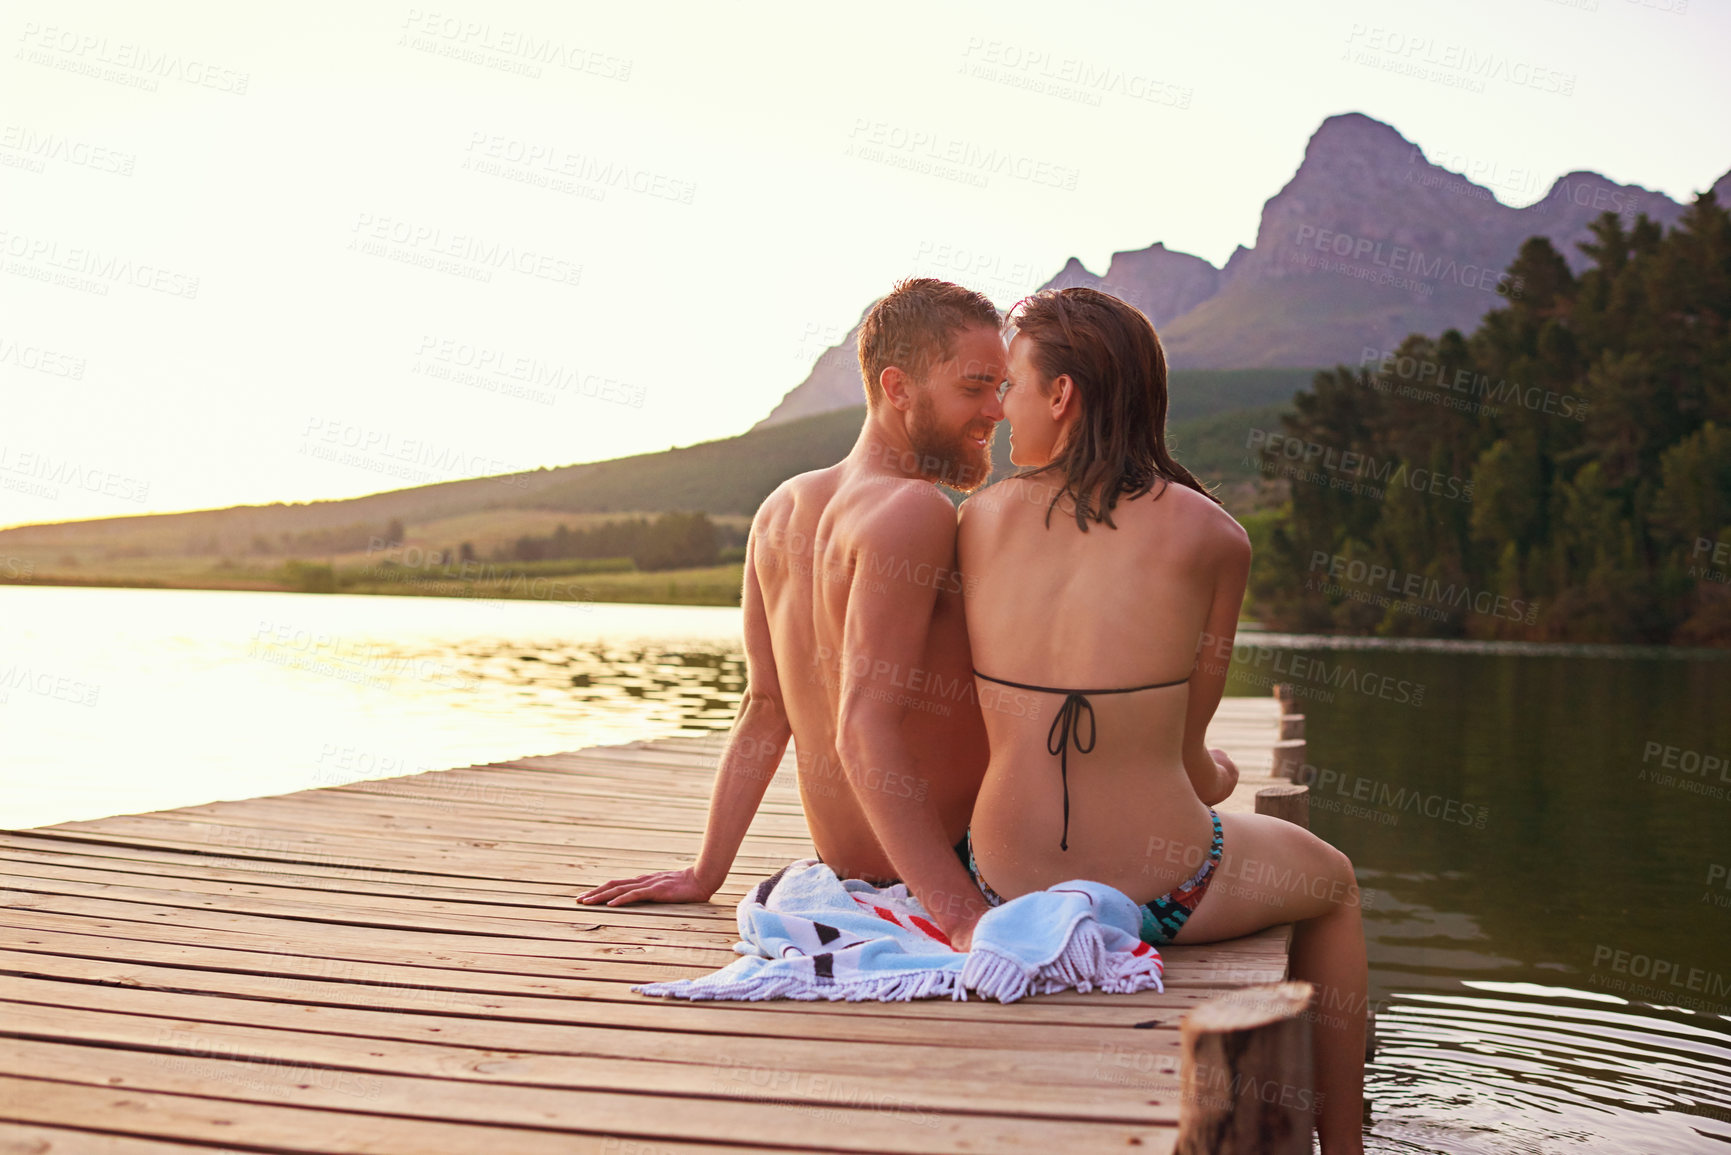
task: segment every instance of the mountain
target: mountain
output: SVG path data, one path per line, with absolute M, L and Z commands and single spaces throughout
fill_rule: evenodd
M 1494 189 L 1518 196 L 1535 191 L 1530 170 L 1502 169 L 1485 173 L 1489 187 L 1429 160 L 1418 146 L 1385 123 L 1354 113 L 1330 117 L 1314 133 L 1293 179 L 1264 205 L 1254 247 L 1240 247 L 1222 268 L 1162 245 L 1115 253 L 1103 277 L 1072 258 L 1044 287 L 1090 286 L 1116 294 L 1144 311 L 1160 331 L 1173 368 L 1254 368 L 1358 363 L 1366 348 L 1393 349 L 1408 333 L 1474 329 L 1481 316 L 1521 290 L 1502 275 L 1528 236 L 1545 235 L 1578 271 L 1587 261 L 1575 245 L 1588 237 L 1587 224 L 1608 210 L 1630 223 L 1641 213 L 1669 228 L 1685 207 L 1660 193 L 1581 170 L 1561 177 L 1534 203 L 1518 209 L 1501 203 Z M 858 326 L 819 358 L 808 378 L 784 397 L 758 428 L 860 403 L 862 391 L 855 354 Z M 1722 204 L 1731 194 L 1730 171 L 1713 186 Z

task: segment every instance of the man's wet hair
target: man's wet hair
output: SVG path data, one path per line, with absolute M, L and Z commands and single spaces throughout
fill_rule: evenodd
M 897 366 L 915 380 L 923 383 L 933 366 L 954 355 L 954 337 L 974 326 L 999 330 L 1002 318 L 995 305 L 984 295 L 955 284 L 932 278 L 910 278 L 899 281 L 888 294 L 874 305 L 860 326 L 858 356 L 869 408 L 875 409 L 882 398 L 881 373 L 890 366 Z

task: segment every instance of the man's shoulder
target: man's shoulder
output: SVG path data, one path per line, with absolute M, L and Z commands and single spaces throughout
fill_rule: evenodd
M 825 499 L 835 488 L 836 466 L 831 466 L 798 474 L 783 481 L 763 500 L 754 516 L 754 524 L 763 525 L 774 521 L 792 511 L 794 507 L 811 498 Z
M 832 523 L 832 540 L 860 549 L 906 553 L 942 553 L 953 549 L 957 523 L 955 507 L 932 482 L 909 478 L 876 476 L 850 480 L 838 498 L 847 501 L 847 512 Z

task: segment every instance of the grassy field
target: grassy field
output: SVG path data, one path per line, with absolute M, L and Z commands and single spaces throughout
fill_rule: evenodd
M 738 563 L 691 569 L 639 573 L 627 559 L 584 559 L 531 563 L 479 563 L 428 566 L 328 565 L 322 562 L 252 560 L 226 563 L 186 558 L 134 558 L 73 568 L 0 567 L 0 585 L 17 584 L 271 591 L 275 592 L 457 597 L 580 602 L 608 602 L 738 606 L 744 567 Z

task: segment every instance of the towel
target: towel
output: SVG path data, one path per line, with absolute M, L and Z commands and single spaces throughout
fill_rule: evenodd
M 1157 950 L 1139 939 L 1140 910 L 1126 895 L 1104 884 L 1077 880 L 1025 895 L 989 910 L 977 924 L 970 953 L 957 953 L 904 883 L 880 888 L 858 879 L 841 880 L 823 863 L 807 858 L 791 864 L 754 888 L 737 906 L 741 958 L 715 973 L 694 979 L 638 985 L 631 989 L 644 994 L 692 999 L 802 999 L 899 1001 L 937 996 L 965 1000 L 970 992 L 1008 1004 L 1026 995 L 1070 989 L 1123 993 L 1162 988 L 1163 963 Z

